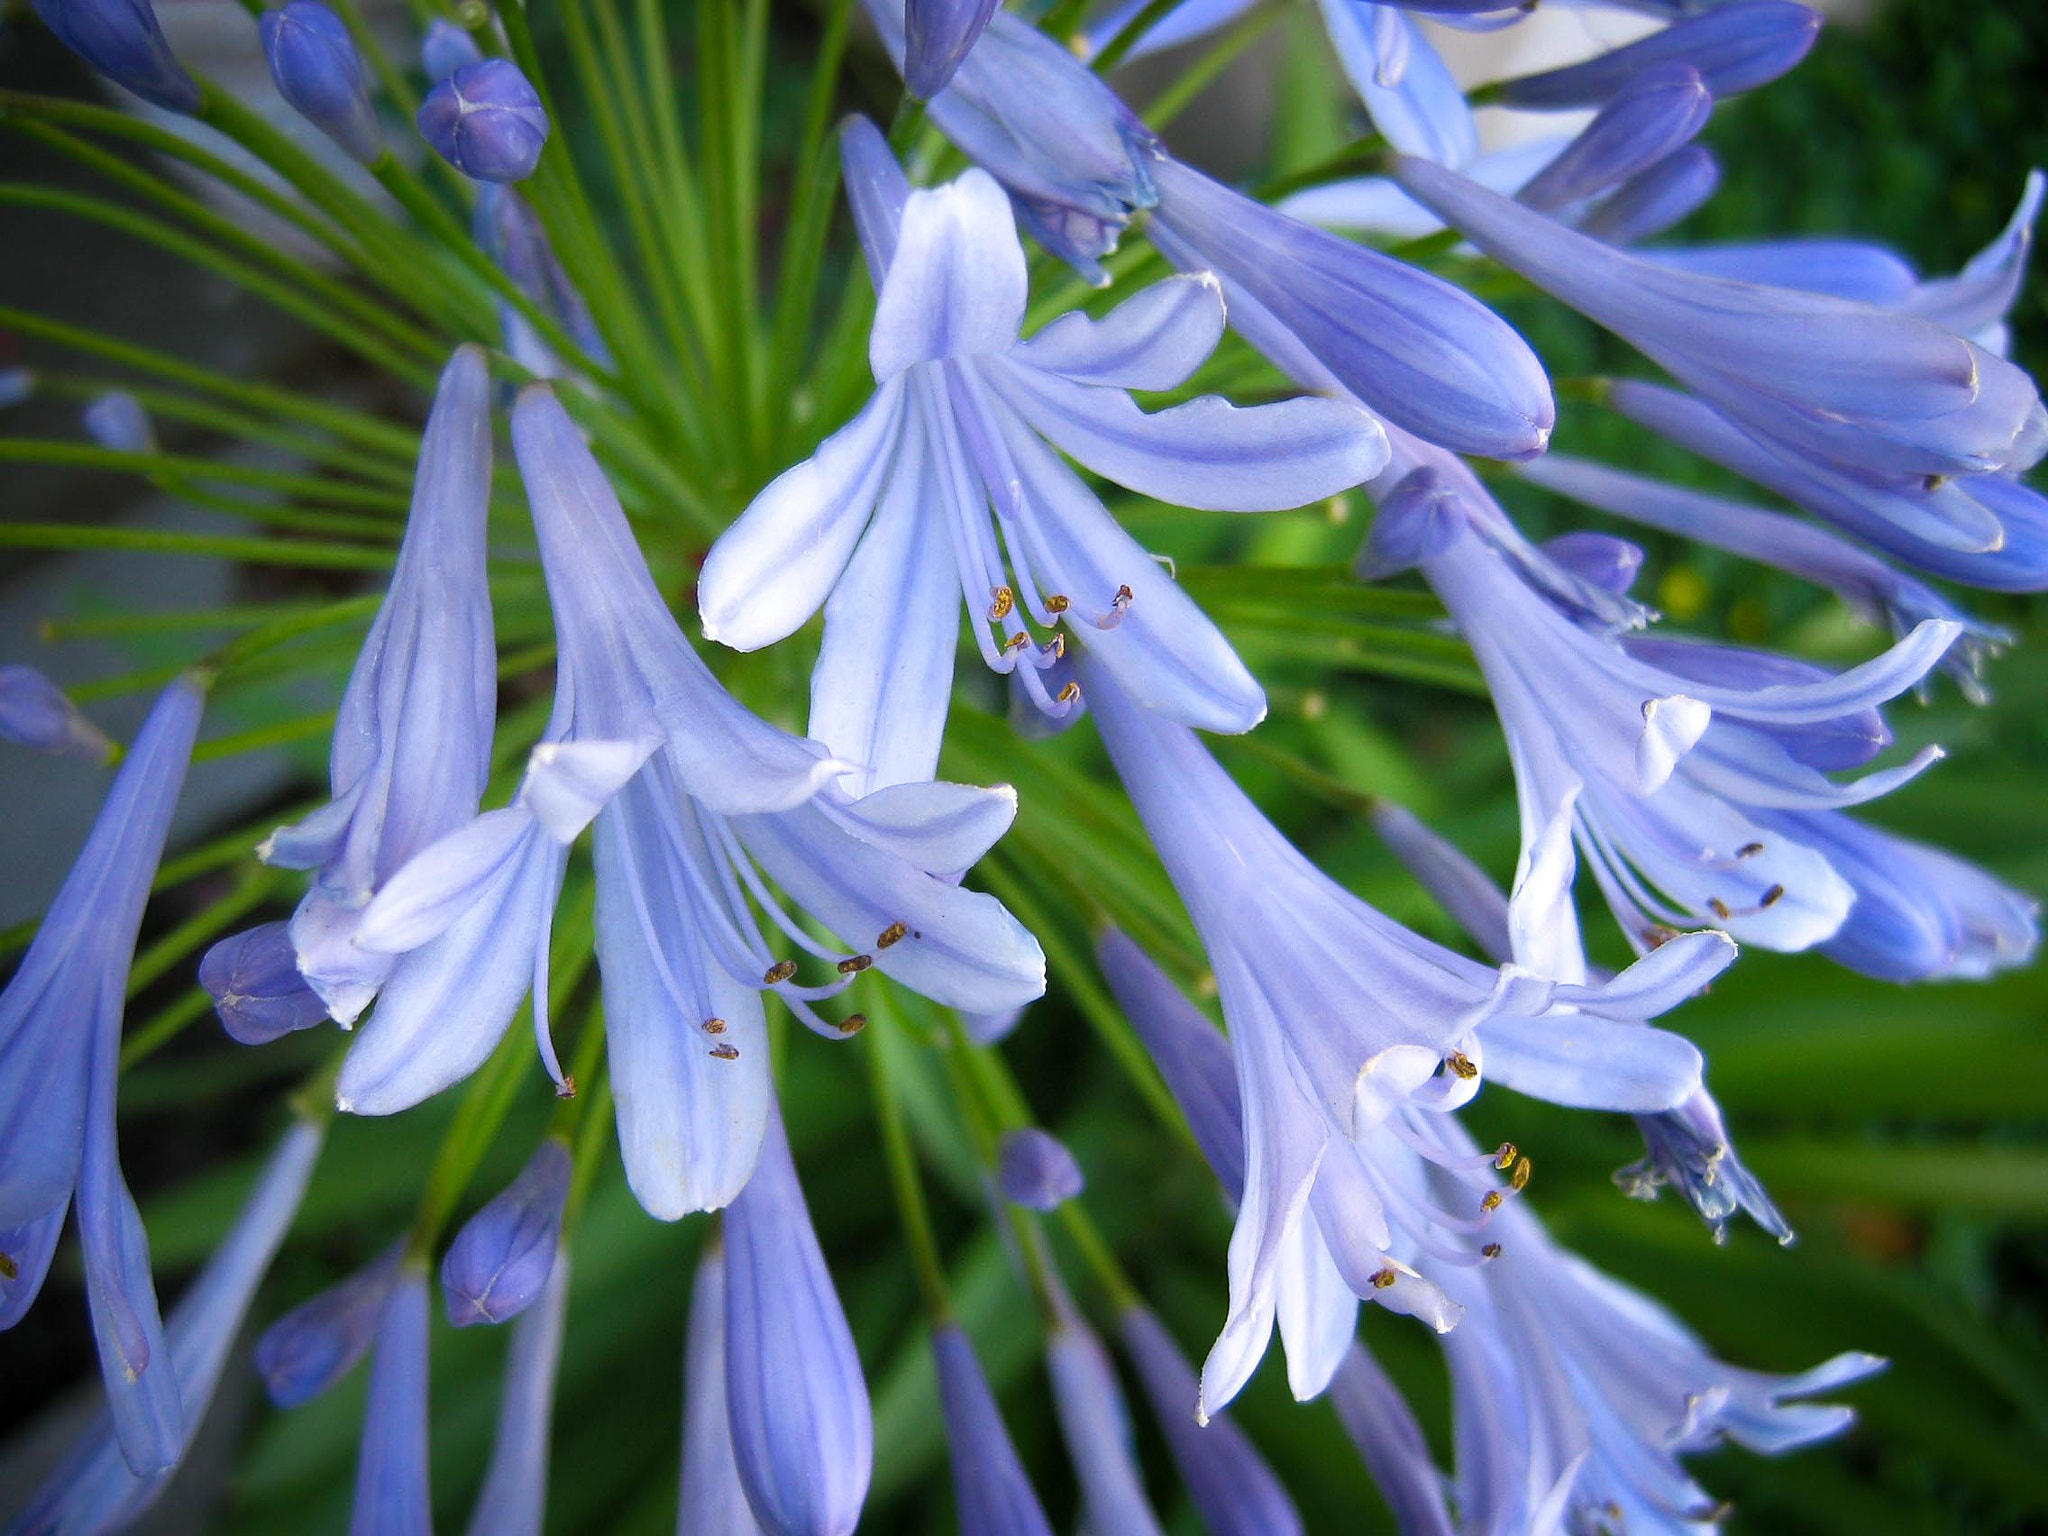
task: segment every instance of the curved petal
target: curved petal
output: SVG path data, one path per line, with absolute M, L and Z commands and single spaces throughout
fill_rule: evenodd
M 1163 392 L 1178 387 L 1212 354 L 1224 331 L 1225 311 L 1220 282 L 1212 273 L 1181 273 L 1140 290 L 1098 320 L 1078 310 L 1057 317 L 1011 351 L 1010 360 L 1079 384 Z
M 952 183 L 912 192 L 905 206 L 896 247 L 880 289 L 868 350 L 876 380 L 887 383 L 913 364 L 952 357 L 1000 354 L 1016 343 L 1024 312 L 1027 284 L 1025 262 L 1008 196 L 987 172 L 973 168 Z
M 423 850 L 383 887 L 364 914 L 355 939 L 360 948 L 388 954 L 405 954 L 441 936 L 504 878 L 508 866 L 526 857 L 538 829 L 533 815 L 522 807 L 514 806 L 483 813 L 474 822 Z
M 1538 1018 L 1498 1018 L 1485 1027 L 1487 1071 L 1492 1079 L 1520 1093 L 1567 1107 L 1651 1114 L 1684 1102 L 1699 1086 L 1703 1062 L 1699 1051 L 1681 1036 L 1635 1023 L 1614 1023 L 1584 1014 L 1560 1013 Z
M 946 877 L 971 867 L 1002 837 L 1016 817 L 1017 794 L 1010 785 L 982 787 L 939 781 L 891 786 L 829 813 L 861 840 L 894 853 L 919 869 Z

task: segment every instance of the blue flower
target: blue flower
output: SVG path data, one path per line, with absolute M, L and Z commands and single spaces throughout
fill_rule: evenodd
M 1224 314 L 1213 281 L 1176 278 L 1138 293 L 1101 321 L 1071 313 L 1020 342 L 1026 285 L 1025 261 L 1002 190 L 978 170 L 941 189 L 911 192 L 872 125 L 855 119 L 842 139 L 855 206 L 879 296 L 869 355 L 879 389 L 861 412 L 806 461 L 775 480 L 712 549 L 698 588 L 705 635 L 749 651 L 787 636 L 825 603 L 826 644 L 813 687 L 813 733 L 871 771 L 858 782 L 874 786 L 931 777 L 944 721 L 957 628 L 949 592 L 966 597 L 978 646 L 990 667 L 1018 678 L 1047 713 L 1065 712 L 1037 676 L 1064 650 L 1061 637 L 1034 647 L 1027 619 L 1048 630 L 1085 616 L 1100 635 L 1096 650 L 1132 692 L 1178 719 L 1220 730 L 1247 730 L 1264 712 L 1264 696 L 1211 624 L 1048 447 L 1046 440 L 1106 478 L 1173 504 L 1242 512 L 1306 504 L 1368 478 L 1385 459 L 1378 424 L 1350 405 L 1306 398 L 1242 410 L 1212 396 L 1149 415 L 1132 403 L 1129 390 L 1174 388 L 1199 366 L 1220 338 Z
M 1408 1536 L 1457 1536 L 1446 1504 L 1444 1482 L 1411 1407 L 1378 1363 L 1360 1344 L 1351 1344 L 1330 1383 L 1329 1402 L 1394 1517 L 1397 1528 Z
M 269 922 L 216 941 L 202 958 L 197 979 L 211 996 L 218 1017 L 229 1036 L 243 1044 L 262 1044 L 289 1033 L 319 1025 L 329 1017 L 326 1003 L 306 983 L 300 972 L 288 922 Z
M 544 1012 L 547 936 L 568 844 L 596 818 L 597 944 L 624 1162 L 641 1203 L 665 1219 L 728 1204 L 746 1181 L 767 1114 L 769 1089 L 761 990 L 771 988 L 816 1031 L 836 1038 L 855 1027 L 824 1023 L 809 1005 L 840 992 L 870 965 L 947 1005 L 991 1010 L 1021 1005 L 1044 990 L 1043 954 L 1000 904 L 955 883 L 1010 823 L 1015 794 L 946 784 L 898 785 L 855 800 L 835 783 L 849 768 L 818 745 L 771 728 L 733 701 L 690 648 L 654 586 L 617 501 L 572 422 L 544 386 L 523 394 L 513 416 L 513 441 L 533 509 L 560 642 L 555 710 L 513 805 L 487 813 L 423 851 L 376 897 L 357 937 L 363 948 L 405 955 L 343 1066 L 337 1094 L 346 1109 L 394 1113 L 468 1074 L 490 1053 L 530 986 L 543 1058 L 559 1084 Z M 796 981 L 797 961 L 777 960 L 762 936 L 756 909 L 795 946 L 832 964 L 833 978 L 815 986 Z M 797 905 L 861 948 L 831 951 L 794 920 L 760 878 L 764 871 Z
M 292 1222 L 323 1140 L 321 1126 L 298 1120 L 275 1149 L 235 1221 L 173 1309 L 163 1331 L 185 1412 L 193 1425 L 202 1421 L 260 1282 Z M 169 1484 L 174 1470 L 139 1476 L 123 1458 L 111 1418 L 103 1413 L 93 1422 L 8 1528 L 16 1536 L 55 1536 L 61 1532 L 118 1530 L 138 1520 Z
M 479 62 L 483 56 L 469 30 L 445 18 L 435 17 L 429 23 L 421 38 L 420 63 L 422 71 L 430 82 L 437 83 L 465 65 Z
M 34 10 L 51 32 L 68 48 L 99 73 L 165 111 L 189 115 L 198 112 L 203 92 L 173 55 L 148 0 L 33 0 Z
M 115 451 L 139 454 L 152 453 L 158 448 L 153 425 L 147 411 L 133 394 L 123 390 L 111 390 L 95 396 L 81 411 L 81 425 L 96 444 Z
M 533 174 L 550 132 L 550 122 L 538 94 L 516 64 L 505 58 L 492 57 L 459 67 L 432 87 L 416 114 L 416 126 L 433 150 L 462 173 L 479 181 L 505 183 L 520 181 Z
M 1089 1532 L 1114 1532 L 1121 1536 L 1161 1536 L 1162 1529 L 1146 1498 L 1142 1475 L 1136 1462 L 1128 1413 L 1114 1368 L 1100 1340 L 1080 1318 L 1062 1292 L 1058 1293 L 1046 1343 L 1047 1366 L 1063 1440 L 1080 1486 L 1082 1521 Z
M 565 1325 L 570 1268 L 568 1254 L 557 1253 L 537 1302 L 522 1313 L 512 1327 L 492 1453 L 468 1528 L 470 1536 L 540 1536 L 544 1520 L 555 1384 Z
M 1903 764 L 1839 784 L 1828 773 L 1864 764 L 1890 740 L 1875 707 L 1923 678 L 1961 632 L 1954 622 L 1928 619 L 1882 656 L 1838 676 L 1790 658 L 1657 638 L 1622 642 L 1578 624 L 1526 584 L 1474 522 L 1462 493 L 1425 468 L 1384 492 L 1369 559 L 1375 572 L 1418 563 L 1474 650 L 1510 744 L 1522 809 L 1524 899 L 1514 936 L 1517 961 L 1562 978 L 1581 962 L 1573 907 L 1574 839 L 1637 952 L 1651 950 L 1673 929 L 1707 921 L 1767 948 L 1797 950 L 1825 941 L 1841 926 L 1856 893 L 1818 849 L 1760 824 L 1759 810 L 1832 809 L 1877 797 L 1918 773 L 1941 755 L 1930 747 Z
M 2033 383 L 2021 370 L 1959 336 L 1912 316 L 1812 293 L 1701 276 L 1625 254 L 1418 157 L 1395 156 L 1391 174 L 1404 189 L 1507 267 L 1627 340 L 1773 451 L 1890 487 L 1938 476 L 2025 469 L 2048 449 L 2048 421 Z
M 941 1414 L 949 1450 L 959 1529 L 977 1536 L 1051 1536 L 1051 1528 L 1016 1453 L 972 1345 L 958 1324 L 947 1322 L 934 1329 L 931 1346 L 937 1371 Z
M 942 91 L 983 32 L 997 6 L 997 0 L 906 0 L 902 16 L 905 40 L 904 77 L 907 90 L 915 100 L 925 101 Z
M 448 1320 L 455 1327 L 504 1322 L 521 1314 L 542 1296 L 557 1258 L 563 1210 L 567 1198 L 571 1168 L 568 1148 L 559 1137 L 545 1137 L 517 1178 L 464 1225 L 442 1260 L 441 1275 Z
M 735 1464 L 725 1382 L 725 1285 L 722 1247 L 715 1237 L 707 1241 L 693 1281 L 685 1353 L 683 1426 L 677 1536 L 758 1536 L 760 1528 L 749 1505 Z
M 553 319 L 586 355 L 600 364 L 609 362 L 609 353 L 582 297 L 562 267 L 543 228 L 524 197 L 509 188 L 485 182 L 478 189 L 471 225 L 478 245 L 533 304 Z M 537 378 L 560 377 L 566 369 L 524 314 L 507 301 L 500 300 L 499 313 L 506 353 Z
M 1032 1126 L 1006 1133 L 998 1148 L 997 1183 L 1006 1201 L 1045 1213 L 1080 1194 L 1084 1186 L 1083 1176 L 1070 1151 L 1053 1136 Z
M 324 1393 L 352 1368 L 370 1346 L 400 1273 L 404 1252 L 402 1243 L 394 1244 L 366 1266 L 284 1314 L 257 1339 L 253 1363 L 273 1403 L 280 1408 L 294 1408 Z
M 145 1233 L 117 1161 L 115 1100 L 123 1004 L 135 940 L 189 760 L 203 706 L 203 683 L 187 673 L 162 693 L 132 744 L 86 843 L 0 998 L 0 1238 L 15 1270 L 0 1304 L 10 1325 L 24 1314 L 42 1282 L 67 1202 L 75 1203 L 89 1309 L 116 1434 L 129 1466 L 141 1477 L 174 1465 L 183 1449 L 185 1430 L 178 1383 L 158 1313 Z
M 852 1337 L 812 1227 L 778 1114 L 771 1107 L 755 1174 L 724 1215 L 724 1369 L 734 1465 L 754 1516 L 772 1536 L 846 1536 L 858 1522 L 872 1470 L 873 1444 L 870 1405 Z
M 443 372 L 422 442 L 409 521 L 388 593 L 369 631 L 340 704 L 330 757 L 331 802 L 297 825 L 274 831 L 258 851 L 273 866 L 315 870 L 312 886 L 291 919 L 291 937 L 303 976 L 339 1023 L 352 1024 L 393 971 L 393 959 L 356 944 L 364 910 L 379 888 L 417 852 L 473 818 L 487 779 L 496 704 L 496 660 L 484 549 L 492 464 L 486 361 L 480 347 L 459 348 Z
M 1705 127 L 1714 101 L 1697 71 L 1681 64 L 1646 69 L 1631 77 L 1557 157 L 1521 186 L 1515 197 L 1526 205 L 1553 215 L 1615 187 L 1679 151 Z
M 286 0 L 285 4 L 260 14 L 257 26 L 272 77 L 283 99 L 347 154 L 363 165 L 373 165 L 385 154 L 366 72 L 349 29 L 322 0 Z
M 428 1340 L 429 1304 L 425 1274 L 417 1265 L 401 1264 L 376 1324 L 350 1524 L 350 1536 L 432 1536 L 428 1454 Z
M 24 665 L 0 666 L 0 739 L 60 756 L 72 756 L 103 763 L 113 761 L 119 754 L 116 744 L 80 713 L 59 688 L 38 670 Z
M 1242 1194 L 1230 1255 L 1230 1312 L 1202 1374 L 1205 1410 L 1229 1402 L 1259 1362 L 1277 1317 L 1288 1344 L 1290 1379 L 1301 1398 L 1320 1392 L 1341 1356 L 1358 1298 L 1449 1327 L 1455 1316 L 1434 1284 L 1392 1253 L 1397 1235 L 1469 1228 L 1467 1219 L 1403 1201 L 1386 1183 L 1384 1148 L 1402 1138 L 1387 1122 L 1405 1105 L 1453 1109 L 1476 1091 L 1484 1062 L 1505 1085 L 1565 1104 L 1645 1112 L 1678 1104 L 1698 1085 L 1699 1055 L 1684 1040 L 1640 1024 L 1693 992 L 1732 959 L 1733 945 L 1721 934 L 1682 935 L 1604 987 L 1470 961 L 1402 929 L 1328 880 L 1278 834 L 1187 730 L 1145 714 L 1083 661 L 1092 712 L 1112 761 L 1205 945 L 1225 1017 L 1242 1120 Z M 1525 876 L 1517 907 L 1550 901 L 1554 860 Z M 1135 1018 L 1142 1007 L 1173 1019 L 1156 981 L 1121 999 Z M 1175 1037 L 1193 1038 L 1183 1016 Z
M 1609 50 L 1585 62 L 1505 81 L 1497 89 L 1500 101 L 1521 109 L 1552 110 L 1601 106 L 1648 69 L 1675 64 L 1695 70 L 1714 97 L 1722 98 L 1763 85 L 1789 71 L 1803 59 L 1818 35 L 1823 19 L 1817 11 L 1788 0 L 1742 0 L 1707 7 L 1631 44 Z

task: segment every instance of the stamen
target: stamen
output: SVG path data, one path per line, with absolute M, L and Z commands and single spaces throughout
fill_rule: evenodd
M 1678 936 L 1678 930 L 1662 924 L 1652 924 L 1641 931 L 1640 938 L 1648 949 L 1654 951 Z
M 1110 607 L 1110 611 L 1094 620 L 1097 628 L 1105 630 L 1112 630 L 1119 626 L 1134 601 L 1132 590 L 1127 584 L 1121 584 L 1118 588 Z
M 1503 1202 L 1504 1198 L 1500 1191 L 1496 1189 L 1487 1191 L 1480 1203 L 1482 1210 L 1489 1213 L 1499 1208 Z
M 1523 1156 L 1516 1163 L 1510 1178 L 1510 1183 L 1513 1189 L 1519 1192 L 1527 1187 L 1533 1172 L 1532 1162 L 1527 1156 Z
M 1030 637 L 1027 631 L 1019 630 L 1004 643 L 1002 650 L 1005 654 L 1022 649 L 1030 643 Z
M 1065 613 L 1070 608 L 1070 601 L 1068 597 L 1062 594 L 1050 594 L 1042 597 L 1042 605 L 1047 613 L 1057 615 Z
M 725 1019 L 713 1017 L 704 1021 L 702 1028 L 706 1034 L 716 1036 L 724 1034 L 728 1027 Z
M 1781 884 L 1775 884 L 1763 893 L 1758 904 L 1759 910 L 1767 910 L 1778 902 L 1785 895 L 1785 887 Z
M 875 942 L 875 949 L 882 950 L 889 948 L 907 936 L 909 930 L 906 923 L 899 921 L 892 923 L 879 934 Z
M 11 1281 L 19 1277 L 19 1267 L 15 1260 L 10 1256 L 4 1253 L 0 1253 L 0 1279 Z
M 737 1047 L 729 1043 L 723 1042 L 710 1048 L 708 1054 L 713 1058 L 726 1061 L 738 1060 L 740 1053 Z
M 1482 1256 L 1489 1260 L 1498 1258 L 1503 1251 L 1502 1246 L 1499 1242 L 1490 1242 L 1482 1246 L 1481 1251 Z
M 858 954 L 837 962 L 838 972 L 844 976 L 852 976 L 864 971 L 873 965 L 873 956 L 869 954 Z
M 796 974 L 798 967 L 796 961 L 785 959 L 770 966 L 763 975 L 763 985 L 776 986 L 788 980 Z
M 861 1013 L 852 1013 L 841 1020 L 837 1026 L 841 1034 L 850 1036 L 859 1032 L 866 1027 L 868 1021 L 865 1015 Z
M 1006 618 L 1014 609 L 1014 594 L 1011 588 L 1005 585 L 991 587 L 990 593 L 993 600 L 987 611 L 988 621 L 996 622 Z
M 1731 917 L 1731 909 L 1720 897 L 1709 897 L 1706 904 L 1714 916 L 1721 920 L 1726 921 Z
M 1764 844 L 1759 841 L 1746 844 L 1737 850 L 1735 857 L 1739 859 L 1749 858 L 1761 854 L 1764 850 Z
M 1065 705 L 1070 705 L 1078 699 L 1081 691 L 1078 682 L 1069 680 L 1059 691 L 1055 697 L 1055 702 Z
M 558 1099 L 565 1100 L 573 1100 L 577 1095 L 577 1085 L 573 1074 L 565 1072 L 555 1087 L 555 1094 Z
M 1391 1288 L 1398 1280 L 1397 1272 L 1390 1267 L 1383 1267 L 1373 1273 L 1370 1277 L 1370 1282 L 1375 1289 L 1383 1290 Z
M 1444 1064 L 1447 1069 L 1461 1080 L 1469 1081 L 1479 1077 L 1479 1068 L 1461 1051 L 1453 1050 L 1444 1059 Z
M 1056 661 L 1063 658 L 1066 650 L 1066 640 L 1063 632 L 1055 632 L 1042 650 Z
M 1512 1141 L 1502 1142 L 1492 1164 L 1497 1170 L 1505 1171 L 1513 1164 L 1518 1154 L 1518 1149 Z

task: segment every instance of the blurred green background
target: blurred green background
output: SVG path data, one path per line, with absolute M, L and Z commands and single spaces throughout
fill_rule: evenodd
M 1734 1531 L 2019 1533 L 2048 1529 L 2048 1141 L 2048 973 L 2038 968 L 1994 983 L 1902 989 L 1849 977 L 1817 959 L 1752 954 L 1671 1022 L 1699 1042 L 1739 1145 L 1801 1235 L 1789 1250 L 1743 1225 L 1719 1248 L 1682 1206 L 1625 1201 L 1608 1176 L 1637 1152 L 1627 1121 L 1558 1112 L 1492 1090 L 1471 1111 L 1480 1138 L 1510 1137 L 1536 1158 L 1535 1207 L 1562 1240 L 1672 1305 L 1731 1362 L 1786 1371 L 1853 1347 L 1890 1356 L 1889 1373 L 1848 1393 L 1863 1421 L 1844 1441 L 1778 1463 L 1730 1453 L 1700 1465 L 1704 1485 L 1735 1503 Z M 1721 194 L 1681 234 L 1861 233 L 1896 246 L 1930 274 L 1954 269 L 2003 224 L 2029 165 L 2048 160 L 2048 6 L 1895 0 L 1831 29 L 1799 72 L 1721 111 L 1708 134 L 1726 169 Z M 1219 757 L 1321 865 L 1368 900 L 1448 943 L 1457 939 L 1337 793 L 1318 798 L 1274 750 L 1353 791 L 1399 799 L 1505 877 L 1515 852 L 1510 779 L 1491 711 L 1469 690 L 1396 676 L 1356 613 L 1300 614 L 1294 626 L 1222 583 L 1203 592 L 1276 701 L 1255 746 L 1220 743 Z M 1046 911 L 1055 990 L 1002 1049 L 1040 1118 L 1073 1146 L 1089 1176 L 1087 1206 L 1190 1354 L 1199 1358 L 1222 1312 L 1225 1220 L 1205 1168 L 1163 1130 L 1060 987 L 1081 928 L 1056 906 L 1061 878 L 1087 883 L 1088 855 L 1062 853 L 1090 816 L 1127 829 L 1087 730 L 1039 747 L 1009 742 L 999 721 L 959 714 L 952 767 L 963 776 L 1014 779 L 1023 795 L 1022 831 L 1066 870 L 999 853 L 984 883 Z M 556 1425 L 551 1531 L 655 1532 L 673 1528 L 682 1322 L 702 1220 L 662 1227 L 640 1215 L 609 1168 L 582 1224 Z M 930 1370 L 858 1059 L 873 1037 L 834 1051 L 802 1037 L 786 1052 L 788 1121 L 816 1222 L 860 1341 L 877 1413 L 877 1476 L 864 1529 L 913 1535 L 953 1528 Z M 1944 742 L 1951 760 L 1878 807 L 1876 820 L 1981 860 L 2024 889 L 2048 892 L 2048 605 L 1987 597 L 1977 607 L 2013 627 L 2022 643 L 1992 668 L 1993 707 L 1972 711 L 1944 685 L 1931 708 L 1905 702 L 1890 715 L 1902 743 Z M 330 1046 L 306 1035 L 251 1053 L 198 1028 L 123 1083 L 124 1138 L 167 1289 L 208 1250 L 279 1120 L 273 1097 Z M 914 1120 L 961 1309 L 1057 1528 L 1073 1528 L 1074 1487 L 1057 1445 L 1032 1308 L 995 1241 L 941 1067 L 929 1053 L 903 1052 Z M 160 1527 L 312 1535 L 345 1529 L 363 1375 L 289 1416 L 267 1409 L 247 1374 L 235 1373 Z M 269 1317 L 373 1255 L 406 1220 L 453 1108 L 453 1095 L 399 1118 L 337 1124 L 306 1209 L 258 1309 Z M 1866 655 L 1876 637 L 1804 586 L 1652 537 L 1641 586 L 1685 629 L 1778 642 L 1825 660 Z M 1383 1531 L 1388 1517 L 1326 1407 L 1289 1401 L 1275 1354 L 1236 1410 L 1320 1532 Z M 437 1514 L 451 1528 L 467 1517 L 494 1416 L 503 1337 L 436 1328 L 434 1455 Z M 1321 510 L 1249 524 L 1128 509 L 1141 539 L 1185 562 L 1341 563 L 1363 540 L 1366 510 L 1355 498 L 1341 521 Z M 1318 27 L 1291 15 L 1250 63 L 1283 73 L 1268 139 L 1236 146 L 1244 176 L 1313 163 L 1349 131 Z M 75 1269 L 38 1309 L 43 1340 L 10 1339 L 11 1410 L 43 1401 L 84 1368 Z M 1422 1330 L 1368 1308 L 1363 1327 L 1447 1455 L 1444 1375 Z M 1507 292 L 1500 300 L 1558 373 L 1642 367 L 1552 306 Z M 1711 475 L 1583 407 L 1566 407 L 1558 446 L 1715 485 Z M 549 1109 L 533 1073 L 469 1203 L 511 1177 Z M 1158 1505 L 1176 1533 L 1198 1530 L 1142 1411 L 1136 1431 Z M 2048 367 L 2048 286 L 2036 285 L 2015 314 L 2019 359 Z M 798 94 L 816 20 L 790 9 L 774 43 Z M 886 113 L 891 89 L 870 55 L 850 77 L 848 105 Z M 1573 525 L 1556 507 L 1510 488 L 1509 504 L 1538 534 Z M 1217 94 L 1186 114 L 1190 136 L 1230 101 Z

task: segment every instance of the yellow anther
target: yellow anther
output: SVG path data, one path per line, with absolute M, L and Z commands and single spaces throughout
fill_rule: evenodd
M 763 975 L 763 984 L 769 986 L 778 985 L 794 976 L 798 968 L 796 962 L 789 960 L 783 960 L 771 965 Z
M 1502 1252 L 1502 1245 L 1497 1242 L 1490 1242 L 1482 1246 L 1481 1253 L 1483 1257 L 1490 1260 L 1498 1258 Z
M 992 601 L 987 611 L 987 619 L 992 622 L 999 621 L 1009 615 L 1014 607 L 1014 592 L 1007 586 L 997 586 L 990 589 Z
M 1451 1073 L 1462 1080 L 1469 1081 L 1478 1077 L 1479 1069 L 1463 1052 L 1454 1050 L 1444 1058 L 1445 1065 Z
M 705 1034 L 716 1036 L 724 1034 L 728 1027 L 726 1021 L 716 1016 L 705 1020 L 703 1027 Z
M 1494 1160 L 1494 1166 L 1497 1170 L 1505 1171 L 1512 1165 L 1518 1153 L 1516 1145 L 1512 1141 L 1502 1142 Z
M 1390 1267 L 1382 1267 L 1369 1277 L 1372 1285 L 1375 1289 L 1384 1290 L 1392 1287 L 1397 1281 L 1397 1273 Z
M 1070 601 L 1068 597 L 1062 594 L 1050 594 L 1043 597 L 1042 601 L 1045 611 L 1050 614 L 1057 615 L 1066 612 L 1070 606 Z
M 729 1061 L 738 1059 L 740 1053 L 737 1047 L 729 1043 L 722 1042 L 710 1048 L 708 1054 L 715 1059 Z
M 1731 915 L 1730 907 L 1719 897 L 1709 897 L 1706 904 L 1711 913 L 1718 919 L 1725 921 L 1729 919 Z
M 1068 681 L 1059 691 L 1055 697 L 1057 702 L 1064 704 L 1070 703 L 1079 698 L 1081 690 L 1077 682 Z
M 1764 850 L 1764 844 L 1760 842 L 1751 842 L 1744 845 L 1736 851 L 1736 858 L 1749 858 L 1761 854 Z
M 854 975 L 864 971 L 873 965 L 873 957 L 869 954 L 858 954 L 837 962 L 837 970 L 842 975 Z
M 1503 1197 L 1498 1190 L 1488 1190 L 1480 1202 L 1482 1211 L 1491 1212 L 1499 1208 L 1503 1202 Z
M 865 1015 L 861 1013 L 853 1013 L 840 1020 L 837 1027 L 842 1035 L 854 1035 L 866 1027 L 868 1021 Z
M 908 932 L 907 924 L 901 921 L 893 922 L 879 934 L 875 942 L 875 948 L 879 950 L 889 948 L 904 938 Z
M 1510 1177 L 1510 1185 L 1519 1192 L 1527 1187 L 1533 1172 L 1532 1161 L 1524 1155 L 1518 1160 Z

